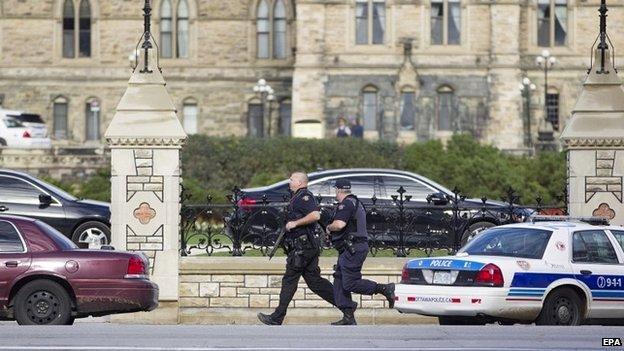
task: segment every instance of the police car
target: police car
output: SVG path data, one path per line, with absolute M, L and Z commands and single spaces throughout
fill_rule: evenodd
M 399 312 L 419 314 L 438 317 L 440 324 L 482 324 L 493 322 L 504 324 L 534 322 L 541 325 L 578 325 L 591 320 L 600 320 L 611 323 L 623 323 L 624 317 L 624 227 L 610 226 L 606 223 L 596 224 L 596 218 L 586 219 L 557 218 L 535 219 L 531 222 L 499 226 L 482 232 L 453 256 L 409 260 L 403 268 L 401 284 L 396 285 L 395 307 Z

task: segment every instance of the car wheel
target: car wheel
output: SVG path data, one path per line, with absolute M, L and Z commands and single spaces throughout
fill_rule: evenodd
M 479 318 L 475 317 L 467 317 L 447 316 L 438 316 L 439 325 L 485 325 L 485 322 Z
M 75 319 L 71 315 L 71 300 L 69 295 L 65 289 L 57 283 L 49 280 L 35 280 L 24 285 L 16 294 L 14 306 L 16 321 L 21 325 L 71 325 Z
M 101 246 L 110 244 L 111 231 L 109 227 L 103 223 L 94 221 L 89 221 L 79 226 L 74 232 L 72 236 L 72 241 L 80 247 L 87 247 L 90 249 L 99 249 Z
M 473 239 L 477 234 L 483 231 L 492 227 L 496 226 L 494 223 L 482 221 L 470 225 L 468 229 L 464 231 L 463 236 L 462 234 L 461 245 L 463 246 Z
M 569 288 L 560 288 L 550 293 L 545 300 L 541 313 L 535 323 L 538 325 L 559 325 L 574 326 L 582 324 L 583 320 L 583 307 L 581 299 L 575 291 Z

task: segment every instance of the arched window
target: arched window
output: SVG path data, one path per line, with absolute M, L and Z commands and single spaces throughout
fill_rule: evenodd
M 285 0 L 259 0 L 256 12 L 256 57 L 260 59 L 286 59 L 288 55 L 288 40 L 287 36 L 288 28 L 288 14 Z
M 57 140 L 68 139 L 68 100 L 64 97 L 58 97 L 53 100 L 53 126 L 54 136 Z
M 190 9 L 188 0 L 162 0 L 160 7 L 160 54 L 162 58 L 188 58 L 190 54 Z
M 269 31 L 270 33 L 269 18 L 269 8 L 267 0 L 261 0 L 258 6 L 257 19 L 257 57 L 263 59 L 268 59 L 270 50 L 269 51 L 270 42 Z
M 172 23 L 172 9 L 170 0 L 163 0 L 161 4 L 160 15 L 160 44 L 161 56 L 164 58 L 173 58 L 173 39 L 172 30 L 173 32 Z
M 100 126 L 101 106 L 99 100 L 95 98 L 91 98 L 86 101 L 85 108 L 85 115 L 86 137 L 86 141 L 100 141 Z
M 443 131 L 453 131 L 454 107 L 454 92 L 452 88 L 448 86 L 442 86 L 437 90 L 438 98 L 437 110 L 438 118 L 438 130 Z
M 75 58 L 75 13 L 74 9 L 73 0 L 65 0 L 63 8 L 63 58 Z
M 552 125 L 554 130 L 558 132 L 560 124 L 559 115 L 559 93 L 557 89 L 553 88 L 548 88 L 546 96 L 546 103 L 547 119 Z
M 567 0 L 538 0 L 537 15 L 537 30 L 538 46 L 546 47 L 559 46 L 565 46 L 567 42 L 568 23 L 567 6 Z
M 184 100 L 182 112 L 183 116 L 183 125 L 184 129 L 187 134 L 196 134 L 198 131 L 198 114 L 199 112 L 197 100 L 193 98 L 188 98 Z
M 386 5 L 384 0 L 356 0 L 356 44 L 383 44 L 386 30 Z M 372 36 L 368 34 L 372 32 Z
M 62 40 L 62 56 L 66 58 L 87 57 L 91 57 L 91 7 L 88 0 L 65 0 L 63 4 L 63 20 L 62 25 L 63 29 Z
M 260 137 L 260 138 L 264 136 L 264 109 L 262 103 L 259 99 L 252 99 L 248 104 L 248 136 L 253 137 Z
M 406 87 L 401 91 L 400 112 L 400 124 L 401 130 L 415 130 L 415 93 L 414 89 L 410 87 Z
M 286 31 L 287 27 L 286 20 L 286 12 L 285 5 L 283 0 L 276 0 L 274 8 L 273 25 L 273 54 L 274 58 L 278 59 L 282 59 L 286 58 Z
M 180 0 L 178 5 L 177 18 L 177 49 L 178 57 L 183 58 L 188 58 L 189 31 L 189 12 L 187 0 Z
M 292 111 L 292 103 L 290 99 L 282 100 L 279 106 L 279 131 L 280 135 L 287 136 L 291 136 Z
M 365 131 L 371 131 L 377 130 L 378 99 L 378 89 L 373 86 L 368 86 L 363 89 L 362 94 L 362 104 L 363 126 Z
M 430 19 L 431 35 L 431 45 L 459 45 L 461 41 L 461 5 L 460 0 L 431 0 L 431 15 Z

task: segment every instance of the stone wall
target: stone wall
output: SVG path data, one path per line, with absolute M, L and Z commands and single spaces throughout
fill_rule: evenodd
M 179 322 L 183 324 L 260 324 L 255 315 L 259 312 L 271 313 L 278 304 L 282 275 L 285 269 L 285 257 L 277 257 L 270 261 L 265 257 L 234 258 L 230 257 L 187 257 L 180 260 L 179 311 Z M 299 287 L 289 308 L 284 324 L 326 324 L 341 318 L 341 313 L 312 292 L 301 278 Z M 436 322 L 434 319 L 411 314 L 407 315 L 388 308 L 384 297 L 377 296 L 373 297 L 354 294 L 354 300 L 360 304 L 355 316 L 360 324 L 402 324 Z M 406 259 L 394 258 L 368 258 L 364 266 L 363 277 L 382 283 L 395 282 L 400 281 L 400 273 Z M 332 281 L 334 257 L 321 257 L 320 262 L 322 275 Z

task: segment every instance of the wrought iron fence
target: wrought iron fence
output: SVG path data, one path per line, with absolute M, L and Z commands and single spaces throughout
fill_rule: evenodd
M 509 188 L 505 197 L 501 202 L 493 202 L 484 197 L 477 201 L 467 199 L 456 187 L 452 194 L 439 197 L 430 196 L 424 201 L 416 201 L 401 187 L 388 199 L 361 199 L 366 209 L 370 251 L 373 256 L 382 251 L 391 251 L 396 257 L 406 257 L 414 250 L 420 250 L 429 257 L 437 250 L 455 252 L 467 241 L 481 230 L 493 226 L 525 221 L 534 214 L 567 215 L 566 192 L 558 200 L 561 205 L 544 205 L 541 197 L 536 197 L 534 205 L 519 205 L 520 199 L 514 190 Z M 241 256 L 253 250 L 264 256 L 274 244 L 280 229 L 286 222 L 286 215 L 289 199 L 285 197 L 279 201 L 269 201 L 266 195 L 252 203 L 245 200 L 240 189 L 234 188 L 226 203 L 214 203 L 210 196 L 202 204 L 188 204 L 191 195 L 183 188 L 181 199 L 181 255 L 185 256 L 194 253 Z M 322 203 L 319 195 L 321 223 L 327 225 L 337 204 Z M 327 239 L 325 250 L 332 247 Z M 321 234 L 323 225 L 316 229 Z

